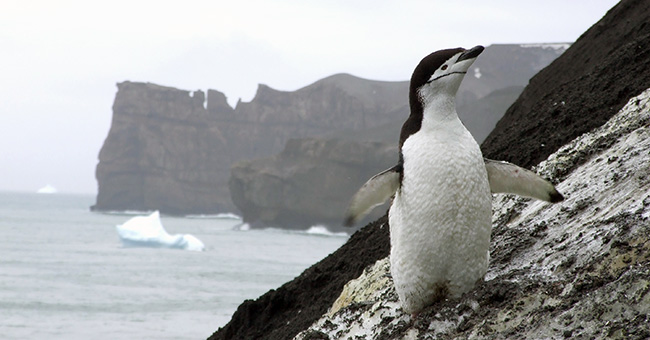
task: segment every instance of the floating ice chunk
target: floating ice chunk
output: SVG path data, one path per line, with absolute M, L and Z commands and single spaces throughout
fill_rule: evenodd
M 124 245 L 128 247 L 140 247 L 171 248 L 198 251 L 204 250 L 204 244 L 197 238 L 189 234 L 178 234 L 172 235 L 168 234 L 162 225 L 160 218 L 159 212 L 157 211 L 147 216 L 137 216 L 133 217 L 123 224 L 115 226 L 119 236 Z
M 57 189 L 51 185 L 47 184 L 47 185 L 37 190 L 37 193 L 42 194 L 50 194 L 57 193 Z
M 182 236 L 184 241 L 182 250 L 183 249 L 193 251 L 203 251 L 205 247 L 203 243 L 199 239 L 194 236 L 190 234 L 185 234 L 183 235 Z

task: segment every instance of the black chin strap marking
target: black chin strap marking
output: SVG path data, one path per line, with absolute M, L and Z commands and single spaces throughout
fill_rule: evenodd
M 444 77 L 454 74 L 465 74 L 468 72 L 464 72 L 456 71 L 457 72 L 453 72 L 439 76 L 426 82 L 426 83 L 430 83 Z

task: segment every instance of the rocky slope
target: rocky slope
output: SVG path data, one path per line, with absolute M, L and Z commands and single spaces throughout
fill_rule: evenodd
M 647 87 L 650 81 L 650 1 L 622 1 L 587 31 L 560 57 L 532 78 L 529 84 L 519 98 L 509 109 L 482 145 L 483 152 L 496 159 L 501 159 L 527 166 L 537 164 L 555 150 L 581 134 L 601 125 L 622 108 L 630 97 L 637 95 Z M 529 115 L 535 115 L 535 119 L 530 119 Z
M 356 337 L 371 339 L 420 339 L 443 337 L 447 339 L 558 338 L 595 338 L 644 339 L 650 336 L 650 222 L 650 89 L 632 100 L 603 126 L 574 140 L 552 155 L 536 169 L 546 177 L 561 181 L 557 188 L 568 195 L 562 204 L 554 205 L 511 196 L 497 197 L 493 209 L 493 231 L 490 268 L 483 283 L 459 299 L 439 302 L 424 310 L 415 321 L 402 311 L 390 277 L 390 265 L 387 258 L 380 260 L 356 279 L 346 284 L 340 296 L 327 313 L 294 339 L 352 339 Z
M 622 96 L 623 104 L 646 88 L 650 82 L 647 65 L 649 59 L 646 50 L 635 50 L 634 46 L 647 46 L 649 33 L 647 2 L 624 0 L 619 3 L 581 37 L 569 50 L 550 65 L 554 71 L 545 75 L 545 81 L 533 81 L 508 112 L 509 119 L 502 119 L 498 127 L 498 134 L 491 135 L 491 146 L 483 145 L 485 156 L 496 159 L 505 158 L 507 140 L 511 146 L 509 158 L 526 167 L 534 166 L 533 159 L 540 161 L 582 133 L 559 126 L 563 123 L 582 120 L 585 113 L 579 106 L 587 106 L 592 109 L 587 116 L 591 120 L 600 122 L 599 127 L 613 116 L 609 106 L 599 107 L 593 105 L 591 96 L 584 93 L 605 87 L 609 90 L 596 92 L 602 97 L 599 102 L 618 102 Z M 257 338 L 276 339 L 290 339 L 310 326 L 329 310 L 347 282 L 360 276 L 365 268 L 388 255 L 388 229 L 385 225 L 387 219 L 383 218 L 359 230 L 340 249 L 304 272 L 297 278 L 253 301 L 247 301 L 240 306 L 230 322 L 212 335 L 211 339 L 253 339 Z M 585 268 L 585 275 L 579 276 L 584 258 L 562 252 L 575 260 L 569 260 L 558 272 L 567 278 L 560 270 L 574 270 L 579 281 L 569 281 L 577 290 L 562 282 L 562 292 L 556 293 L 552 286 L 537 286 L 529 281 L 518 284 L 513 281 L 506 281 L 498 288 L 492 289 L 488 283 L 468 294 L 477 294 L 475 299 L 482 308 L 476 313 L 471 305 L 457 305 L 453 301 L 440 306 L 440 310 L 459 316 L 468 313 L 479 318 L 466 318 L 459 328 L 468 330 L 473 327 L 481 328 L 479 312 L 490 308 L 497 309 L 517 301 L 522 291 L 531 289 L 538 293 L 547 288 L 554 299 L 560 299 L 561 305 L 585 304 L 599 303 L 598 299 L 590 299 L 589 293 L 602 286 L 614 288 L 611 282 L 639 272 L 620 271 L 620 263 L 626 263 L 626 257 L 621 257 L 615 273 L 630 273 L 601 278 L 588 275 L 599 268 Z M 506 242 L 494 243 L 492 273 L 499 274 L 499 268 L 509 263 L 509 258 L 525 259 L 516 256 L 518 252 L 530 252 L 532 247 L 539 247 L 538 237 L 565 230 L 554 224 L 540 225 L 525 225 L 523 229 L 508 228 L 516 224 L 518 211 L 512 210 L 509 218 L 497 222 L 494 237 Z M 629 237 L 615 232 L 619 229 L 623 231 L 628 227 L 611 229 L 611 224 L 630 225 L 629 221 L 648 217 L 645 213 L 637 214 L 638 208 L 646 199 L 622 209 L 623 214 L 610 220 L 603 230 L 613 230 L 612 234 L 601 233 L 597 238 L 610 249 L 601 263 L 605 265 L 622 251 L 633 251 L 627 255 L 642 254 L 639 264 L 647 254 L 636 242 L 621 243 Z M 565 191 L 567 199 L 574 204 L 563 203 L 555 206 L 525 205 L 529 209 L 553 209 L 594 212 L 589 207 L 600 201 L 575 201 L 572 192 Z M 538 103 L 546 102 L 550 97 L 573 106 L 573 110 L 557 110 L 555 115 L 542 115 L 529 109 Z M 602 139 L 572 159 L 576 161 L 574 165 L 561 167 L 569 170 L 592 159 L 590 155 L 616 144 Z M 592 226 L 587 235 L 581 222 L 572 220 L 584 233 L 575 235 L 571 229 L 566 239 L 556 244 L 561 248 L 564 241 L 587 242 L 589 237 L 593 238 L 600 226 Z M 549 134 L 565 143 L 542 144 L 526 141 L 528 148 L 518 147 L 522 131 L 545 139 Z M 614 315 L 618 310 L 601 309 L 596 315 L 587 317 L 591 322 L 605 315 Z M 620 318 L 602 326 L 610 329 L 613 335 L 620 330 L 609 325 L 621 325 Z M 571 337 L 572 329 L 565 325 L 561 336 Z M 640 312 L 630 322 L 644 322 L 644 315 Z M 500 324 L 514 319 L 503 313 Z M 556 174 L 558 179 L 568 178 L 569 172 Z M 626 185 L 642 185 L 629 177 Z M 601 78 L 591 76 L 587 70 L 598 71 Z M 600 200 L 612 192 L 606 192 L 593 200 Z M 503 141 L 502 148 L 495 148 L 496 141 Z M 575 48 L 589 53 L 570 52 Z M 643 267 L 635 266 L 627 269 L 643 270 Z M 606 164 L 608 160 L 601 157 L 600 164 Z M 548 268 L 553 275 L 558 268 Z M 554 303 L 545 308 L 559 308 Z M 584 241 L 576 241 L 576 237 L 585 237 Z M 620 179 L 622 172 L 616 177 L 608 181 Z M 545 248 L 551 257 L 554 251 Z M 612 53 L 611 46 L 620 48 Z M 629 296 L 640 296 L 641 291 Z M 623 241 L 611 243 L 615 238 Z M 537 130 L 547 131 L 540 135 Z M 588 182 L 582 186 L 590 187 Z M 531 269 L 546 268 L 539 266 Z

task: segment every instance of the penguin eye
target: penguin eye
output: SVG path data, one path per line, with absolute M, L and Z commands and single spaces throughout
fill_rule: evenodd
M 446 70 L 448 67 L 447 63 L 446 65 L 445 63 L 441 68 L 441 70 Z

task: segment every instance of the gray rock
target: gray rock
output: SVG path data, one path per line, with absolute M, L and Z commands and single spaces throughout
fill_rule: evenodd
M 202 91 L 191 92 L 145 83 L 124 82 L 119 84 L 113 108 L 113 118 L 110 131 L 99 154 L 99 162 L 96 173 L 98 184 L 97 204 L 92 209 L 101 210 L 155 210 L 175 214 L 212 213 L 232 209 L 232 204 L 228 198 L 227 177 L 215 174 L 228 172 L 230 164 L 226 144 L 221 131 L 204 107 L 205 97 Z
M 288 139 L 321 136 L 332 131 L 348 128 L 357 129 L 371 128 L 393 120 L 395 111 L 404 105 L 407 88 L 406 82 L 391 82 L 375 81 L 359 78 L 346 74 L 337 74 L 318 81 L 305 87 L 292 92 L 279 91 L 264 85 L 259 85 L 256 95 L 251 102 L 239 102 L 233 112 L 216 113 L 217 124 L 228 142 L 232 165 L 238 161 L 269 157 L 282 151 Z
M 242 213 L 245 222 L 288 228 L 304 228 L 317 224 L 326 224 L 330 226 L 341 226 L 348 200 L 362 183 L 372 176 L 377 168 L 387 168 L 397 162 L 397 147 L 375 142 L 357 142 L 334 139 L 290 139 L 282 153 L 270 158 L 239 162 L 233 167 L 230 182 L 230 189 L 233 201 Z M 369 219 L 374 219 L 383 214 L 382 209 L 378 209 Z

